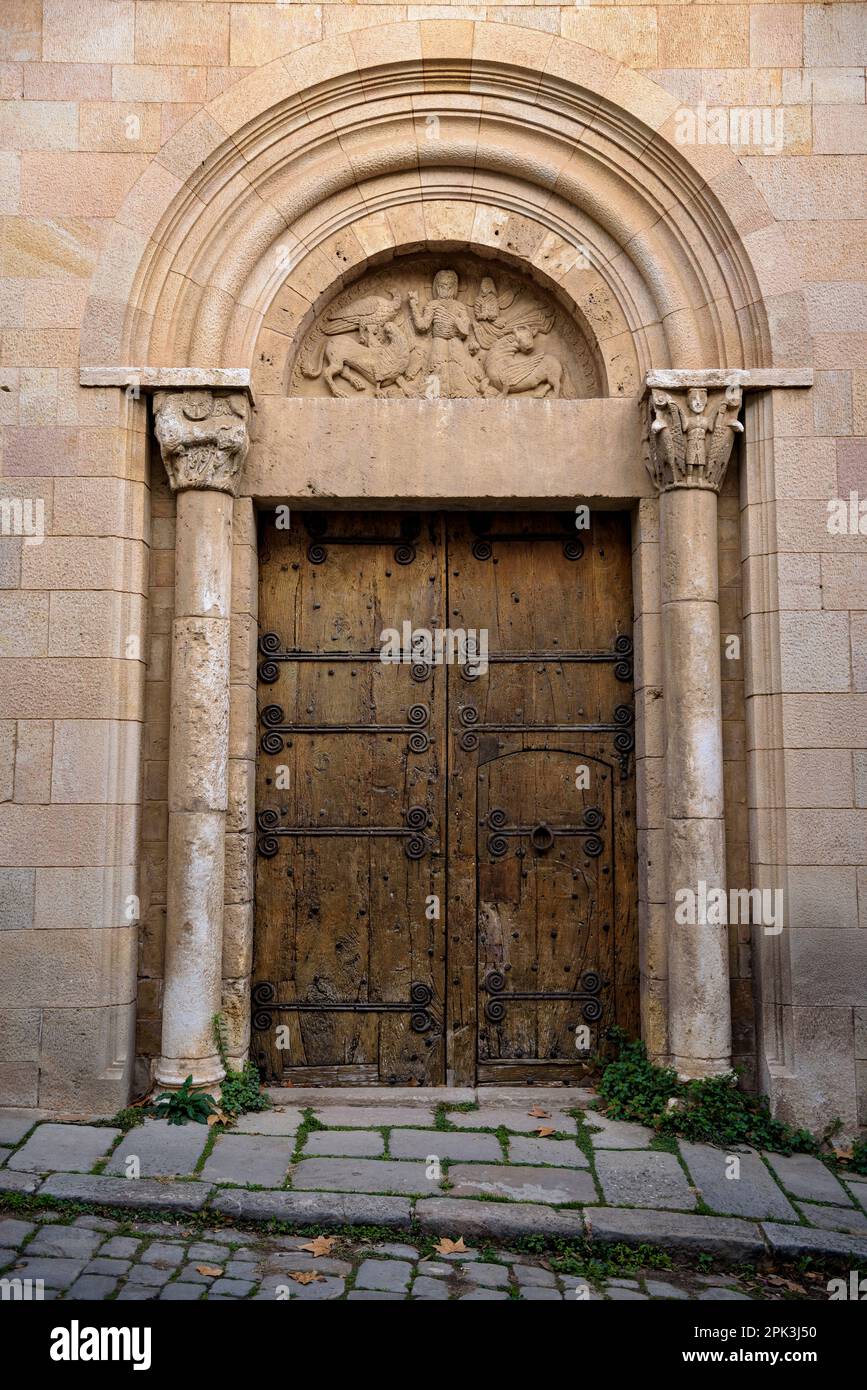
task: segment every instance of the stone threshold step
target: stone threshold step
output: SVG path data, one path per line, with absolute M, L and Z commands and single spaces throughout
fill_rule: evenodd
M 369 1087 L 269 1087 L 265 1089 L 273 1104 L 280 1107 L 320 1109 L 329 1106 L 352 1108 L 399 1106 L 433 1109 L 440 1105 L 478 1104 L 486 1108 L 501 1106 L 530 1106 L 537 1100 L 546 1101 L 561 1108 L 584 1106 L 597 1099 L 595 1092 L 586 1087 L 540 1086 L 508 1087 L 493 1086 L 473 1087 L 407 1087 L 373 1086 Z
M 559 1209 L 537 1204 L 491 1202 L 446 1196 L 411 1199 L 402 1197 L 328 1192 L 215 1188 L 204 1182 L 143 1179 L 132 1181 L 101 1176 L 55 1173 L 41 1182 L 28 1176 L 27 1191 L 60 1200 L 81 1201 L 100 1206 L 165 1212 L 173 1215 L 211 1210 L 251 1223 L 277 1220 L 302 1226 L 377 1225 L 406 1230 L 415 1222 L 427 1233 L 506 1240 L 533 1235 L 584 1238 L 596 1243 L 652 1244 L 670 1250 L 694 1254 L 705 1252 L 727 1259 L 794 1258 L 800 1255 L 867 1260 L 867 1238 L 783 1223 L 645 1209 L 586 1206 L 581 1209 Z M 0 1190 L 22 1190 L 6 1183 L 1 1175 Z

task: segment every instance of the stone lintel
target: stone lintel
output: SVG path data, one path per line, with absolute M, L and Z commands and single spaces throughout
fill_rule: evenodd
M 677 369 L 657 369 L 649 371 L 645 377 L 645 389 L 684 390 L 693 387 L 707 390 L 720 389 L 736 385 L 745 391 L 778 388 L 804 388 L 813 386 L 814 374 L 812 367 L 797 368 L 776 367 L 772 368 L 739 369 L 731 368 Z
M 391 498 L 419 508 L 460 505 L 482 509 L 507 497 L 516 508 L 526 503 L 572 509 L 579 500 L 600 507 L 630 506 L 634 500 L 653 497 L 653 490 L 642 460 L 640 421 L 635 396 L 576 399 L 339 399 L 261 396 L 256 416 L 256 436 L 244 469 L 239 491 L 266 505 L 315 495 L 322 506 L 327 498 L 343 505 L 391 505 Z M 365 442 L 358 467 L 345 467 L 361 439 Z
M 148 367 L 121 366 L 80 368 L 80 385 L 84 387 L 100 387 L 115 386 L 147 393 L 163 390 L 215 389 L 244 392 L 252 406 L 253 400 L 250 369 L 246 368 Z

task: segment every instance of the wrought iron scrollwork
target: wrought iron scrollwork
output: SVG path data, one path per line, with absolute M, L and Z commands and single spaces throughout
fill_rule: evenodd
M 424 832 L 430 826 L 431 817 L 425 807 L 413 806 L 404 813 L 405 826 L 343 826 L 329 825 L 303 826 L 282 824 L 280 812 L 272 808 L 265 808 L 257 814 L 256 821 L 259 833 L 257 840 L 257 853 L 265 859 L 273 858 L 279 851 L 279 837 L 306 838 L 358 838 L 403 837 L 405 855 L 412 860 L 421 859 L 431 847 L 431 840 Z
M 278 633 L 268 632 L 261 635 L 258 642 L 259 652 L 263 659 L 258 666 L 258 678 L 260 683 L 268 685 L 276 683 L 279 675 L 279 663 L 314 663 L 331 665 L 345 663 L 382 663 L 382 650 L 323 652 L 299 649 L 284 649 Z M 429 663 L 414 658 L 408 663 L 411 679 L 421 684 L 430 678 L 432 669 Z
M 458 741 L 461 750 L 472 751 L 479 747 L 479 734 L 487 733 L 614 733 L 614 747 L 618 755 L 622 777 L 626 778 L 629 768 L 629 756 L 635 744 L 633 728 L 634 714 L 630 706 L 622 704 L 615 707 L 612 722 L 565 724 L 481 723 L 478 710 L 474 705 L 466 705 L 459 712 L 459 722 L 463 729 Z
M 430 720 L 430 708 L 423 704 L 414 704 L 407 712 L 405 724 L 345 724 L 333 725 L 310 723 L 286 723 L 282 706 L 270 704 L 263 708 L 260 714 L 260 723 L 266 731 L 260 741 L 262 752 L 271 755 L 279 754 L 284 749 L 284 735 L 337 734 L 409 734 L 408 745 L 411 752 L 418 754 L 425 752 L 430 744 L 430 737 L 426 730 Z
M 528 837 L 536 852 L 544 853 L 551 849 L 559 836 L 578 836 L 584 839 L 583 851 L 590 857 L 596 858 L 602 853 L 604 846 L 602 839 L 596 833 L 604 823 L 603 813 L 596 807 L 589 807 L 584 811 L 581 825 L 552 825 L 545 821 L 531 825 L 509 824 L 507 813 L 499 808 L 492 809 L 483 822 L 490 832 L 487 841 L 488 853 L 495 859 L 502 858 L 508 851 L 508 839 L 514 837 Z
M 495 543 L 554 541 L 561 543 L 564 556 L 571 561 L 577 561 L 584 555 L 584 543 L 574 535 L 574 516 L 565 513 L 562 518 L 562 524 L 566 535 L 554 532 L 491 532 L 492 515 L 485 513 L 471 514 L 469 521 L 470 528 L 476 538 L 472 544 L 471 551 L 475 559 L 485 562 L 492 558 Z
M 421 518 L 415 514 L 406 514 L 399 520 L 399 537 L 377 536 L 345 536 L 328 534 L 326 518 L 319 513 L 303 513 L 302 518 L 305 529 L 312 539 L 307 551 L 307 559 L 314 565 L 324 564 L 328 556 L 328 546 L 351 545 L 373 546 L 394 545 L 394 561 L 401 566 L 412 564 L 417 554 L 415 543 L 421 532 Z
M 614 646 L 614 654 L 616 658 L 614 673 L 616 679 L 623 682 L 627 682 L 633 680 L 633 657 L 634 651 L 633 640 L 624 634 L 616 639 Z
M 547 650 L 532 652 L 509 652 L 489 653 L 486 658 L 487 667 L 498 664 L 511 665 L 550 663 L 557 665 L 586 664 L 613 664 L 615 678 L 623 683 L 633 679 L 633 640 L 625 635 L 617 636 L 612 651 Z M 460 667 L 460 675 L 465 682 L 477 681 L 483 673 L 469 662 Z
M 621 774 L 624 778 L 628 775 L 630 754 L 635 747 L 635 739 L 632 726 L 634 722 L 634 713 L 631 707 L 626 705 L 618 705 L 614 712 L 614 718 L 617 729 L 614 739 L 614 746 L 619 756 Z
M 507 1004 L 515 1001 L 534 1002 L 561 1000 L 572 1001 L 582 1004 L 582 1014 L 586 1022 L 596 1022 L 602 1017 L 603 1005 L 600 996 L 603 986 L 602 976 L 594 970 L 581 973 L 581 990 L 568 992 L 523 991 L 506 989 L 506 975 L 497 969 L 487 972 L 481 988 L 488 996 L 484 1012 L 489 1022 L 498 1023 L 504 1019 Z
M 408 1012 L 410 1016 L 410 1027 L 413 1032 L 421 1034 L 429 1031 L 435 1022 L 432 1014 L 433 990 L 423 982 L 413 982 L 410 987 L 408 1001 L 291 1001 L 281 1002 L 276 999 L 276 986 L 271 981 L 261 981 L 254 986 L 252 992 L 252 1028 L 259 1033 L 270 1030 L 274 1014 L 284 1013 L 323 1013 L 340 1012 L 363 1013 L 387 1013 Z

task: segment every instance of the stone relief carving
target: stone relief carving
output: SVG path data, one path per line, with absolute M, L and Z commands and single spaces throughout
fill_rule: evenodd
M 547 292 L 502 268 L 467 256 L 450 258 L 445 264 L 431 256 L 397 261 L 367 275 L 337 297 L 306 333 L 289 375 L 289 394 L 340 397 L 489 399 L 498 397 L 573 398 L 598 394 L 597 372 L 590 349 L 574 322 Z
M 675 393 L 653 388 L 647 403 L 648 416 L 645 440 L 645 461 L 652 479 L 659 490 L 675 487 L 705 487 L 717 491 L 721 488 L 737 434 L 744 431 L 738 419 L 742 398 L 741 387 L 731 384 L 721 392 L 713 392 L 709 403 L 707 390 L 696 387 Z
M 238 392 L 220 393 L 206 389 L 180 391 L 161 391 L 154 394 L 154 413 L 155 431 L 172 490 L 210 489 L 234 493 L 248 446 L 248 403 L 245 395 Z

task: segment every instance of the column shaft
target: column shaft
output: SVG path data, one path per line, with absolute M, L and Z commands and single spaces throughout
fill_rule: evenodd
M 666 491 L 661 498 L 662 610 L 665 696 L 668 713 L 666 747 L 666 823 L 671 923 L 669 937 L 669 1035 L 673 1066 L 686 1078 L 728 1071 L 732 1054 L 727 929 L 724 923 L 678 922 L 672 914 L 680 890 L 690 890 L 699 905 L 711 890 L 726 888 L 717 547 L 717 494 L 711 489 L 689 488 Z
M 227 806 L 232 497 L 220 491 L 184 491 L 177 495 L 176 608 L 173 626 L 171 696 L 167 921 L 162 1049 L 157 1079 L 164 1084 L 177 1084 L 191 1073 L 196 1083 L 217 1083 L 222 1074 L 214 1043 L 213 1016 L 220 1010 L 225 820 Z
M 156 1068 L 156 1083 L 173 1087 L 190 1075 L 196 1085 L 216 1089 L 223 1077 L 214 1034 L 214 1017 L 221 1009 L 226 810 L 228 799 L 231 583 L 233 498 L 247 446 L 247 401 L 241 395 L 204 389 L 156 395 L 155 428 L 177 504 L 168 791 L 168 874 L 161 1055 Z
M 675 391 L 652 389 L 647 400 L 646 464 L 660 495 L 660 544 L 664 698 L 666 715 L 666 837 L 668 888 L 669 1049 L 673 1065 L 686 1080 L 723 1073 L 731 1066 L 731 1021 L 727 914 L 724 910 L 726 881 L 717 519 L 717 499 L 737 435 L 743 431 L 737 418 L 743 397 L 735 379 L 711 392 L 697 384 L 681 383 Z

